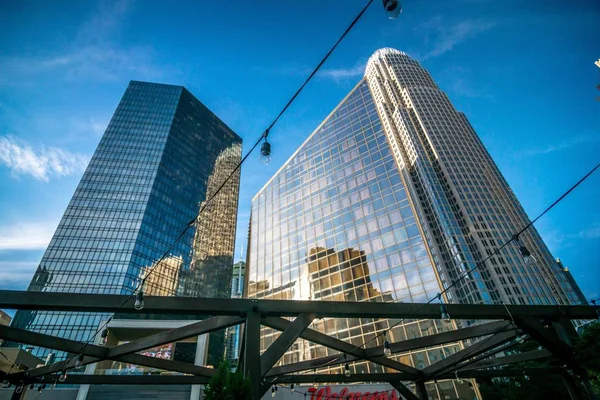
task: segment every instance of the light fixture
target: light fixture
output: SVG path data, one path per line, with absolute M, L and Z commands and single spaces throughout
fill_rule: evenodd
M 316 374 L 317 372 L 316 367 L 313 371 L 315 376 L 314 379 L 313 386 L 315 389 L 318 388 L 318 384 L 316 378 Z
M 344 366 L 344 373 L 346 377 L 350 377 L 351 375 L 351 373 L 350 368 L 348 363 L 346 362 Z
M 385 332 L 384 335 L 385 340 L 384 343 L 384 354 L 386 357 L 390 357 L 392 354 L 391 347 L 389 342 L 387 338 L 387 332 Z
M 291 383 L 290 386 L 290 390 L 293 394 L 294 390 L 294 386 L 295 387 L 294 383 Z
M 515 386 L 517 387 L 521 387 L 521 383 L 519 381 L 515 381 Z
M 59 382 L 65 382 L 67 378 L 67 371 L 65 370 L 63 370 L 60 375 L 58 379 Z
M 271 389 L 271 396 L 273 399 L 276 395 L 277 389 L 277 385 L 273 385 Z
M 261 146 L 260 151 L 260 160 L 265 164 L 269 164 L 271 160 L 271 146 L 267 139 L 265 135 L 264 141 Z
M 516 338 L 517 343 L 521 344 L 524 343 L 527 338 L 527 335 L 523 334 L 524 335 L 518 335 Z
M 530 379 L 529 375 L 527 375 L 524 371 L 523 373 L 523 378 L 527 381 L 531 380 Z
M 520 253 L 524 260 L 525 264 L 532 264 L 536 262 L 537 260 L 524 245 L 519 239 L 518 235 L 513 235 L 513 239 L 517 245 Z
M 394 19 L 398 17 L 402 10 L 400 2 L 397 0 L 383 0 L 383 5 L 385 10 L 387 14 L 390 19 Z
M 144 294 L 142 289 L 140 286 L 140 288 L 136 294 L 136 297 L 134 305 L 135 310 L 139 311 L 143 309 L 144 307 Z
M 100 337 L 99 344 L 104 345 L 106 345 L 108 340 L 108 330 L 106 327 L 102 332 Z
M 5 379 L 2 382 L 2 386 L 3 388 L 7 388 L 10 387 L 11 384 L 9 380 Z
M 84 355 L 83 354 L 79 354 L 76 361 L 74 365 L 75 369 L 81 369 L 83 366 Z
M 54 363 L 55 357 L 55 353 L 52 352 L 48 354 L 46 360 L 45 359 L 45 364 L 46 366 L 51 364 Z
M 464 382 L 463 379 L 461 379 L 458 375 L 458 371 L 455 371 L 455 375 L 457 382 L 457 383 L 462 384 Z
M 441 319 L 448 323 L 451 322 L 451 318 L 448 312 L 447 311 L 446 305 L 443 303 L 442 299 L 441 294 L 438 294 L 438 298 L 440 303 L 440 309 Z

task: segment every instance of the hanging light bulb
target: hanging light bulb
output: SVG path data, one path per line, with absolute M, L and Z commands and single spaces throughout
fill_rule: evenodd
M 271 389 L 271 397 L 274 398 L 276 396 L 277 386 L 275 385 L 273 385 Z
M 45 363 L 46 366 L 52 364 L 54 362 L 55 358 L 55 353 L 49 353 L 46 358 Z
M 524 372 L 523 371 L 523 376 L 526 381 L 529 381 L 530 379 L 529 375 L 528 375 Z
M 440 311 L 441 317 L 444 321 L 448 323 L 451 322 L 451 318 L 448 312 L 447 311 L 446 305 L 443 303 L 442 299 L 441 294 L 438 294 L 438 296 L 440 304 Z
M 108 340 L 108 330 L 106 327 L 102 332 L 100 337 L 99 344 L 104 345 L 106 345 Z
M 144 297 L 143 290 L 140 288 L 137 293 L 134 305 L 135 310 L 139 311 L 143 309 L 144 307 Z
M 455 371 L 455 375 L 457 382 L 457 383 L 462 384 L 464 382 L 463 379 L 461 379 L 458 375 L 458 371 Z
M 346 377 L 350 377 L 351 375 L 351 373 L 350 368 L 348 363 L 345 363 L 344 368 L 344 373 Z
M 519 381 L 515 381 L 515 386 L 517 387 L 521 387 L 521 383 Z
M 516 341 L 520 344 L 524 343 L 527 338 L 527 335 L 519 335 L 516 337 Z
M 392 354 L 392 353 L 389 341 L 388 341 L 386 337 L 386 339 L 384 342 L 384 354 L 386 357 L 390 357 Z
M 58 379 L 59 382 L 65 382 L 67 378 L 67 371 L 65 370 L 63 370 L 60 375 Z
M 400 2 L 396 0 L 383 0 L 383 5 L 386 12 L 386 13 L 390 19 L 394 19 L 398 17 L 402 10 Z
M 42 392 L 46 387 L 46 384 L 43 384 L 39 386 L 38 389 L 38 394 Z
M 55 389 L 57 384 L 57 380 L 55 379 L 53 382 L 52 386 L 51 386 L 50 390 L 54 390 Z
M 294 383 L 291 383 L 290 386 L 290 390 L 293 394 L 294 390 L 294 386 L 295 387 Z
M 24 388 L 25 385 L 23 381 L 22 380 L 16 388 L 14 392 L 18 394 L 22 392 Z
M 9 380 L 5 379 L 2 382 L 2 386 L 3 388 L 7 388 L 10 387 L 11 384 Z
M 265 164 L 269 164 L 271 160 L 271 146 L 267 139 L 265 135 L 265 139 L 261 146 L 260 151 L 260 160 Z
M 74 365 L 75 369 L 81 369 L 83 366 L 84 356 L 83 354 L 79 354 L 76 361 Z
M 318 388 L 318 383 L 316 382 L 316 378 L 314 382 L 313 381 L 313 386 L 315 389 Z
M 519 252 L 523 258 L 526 265 L 527 264 L 532 264 L 536 262 L 537 260 L 523 244 L 519 239 L 518 235 L 514 235 L 513 238 L 518 247 Z

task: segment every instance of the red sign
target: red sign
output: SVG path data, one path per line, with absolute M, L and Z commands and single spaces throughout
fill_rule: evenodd
M 311 394 L 310 400 L 330 400 L 334 399 L 353 400 L 400 400 L 395 390 L 379 392 L 351 392 L 346 388 L 342 389 L 339 393 L 331 393 L 331 389 L 329 385 L 319 389 L 315 388 L 309 388 L 307 392 Z

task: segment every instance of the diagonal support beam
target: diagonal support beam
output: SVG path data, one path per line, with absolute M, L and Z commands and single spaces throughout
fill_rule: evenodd
M 263 377 L 284 354 L 289 348 L 312 322 L 315 318 L 315 313 L 303 313 L 298 316 L 269 347 L 261 356 L 261 372 Z
M 552 353 L 545 349 L 543 350 L 538 350 L 507 356 L 492 358 L 472 363 L 467 366 L 459 368 L 458 371 L 468 371 L 494 367 L 531 361 L 541 360 L 554 357 Z
M 224 316 L 210 318 L 181 327 L 165 331 L 117 346 L 109 349 L 106 358 L 112 358 L 137 352 L 165 344 L 175 342 L 215 331 L 242 323 L 244 319 L 240 317 Z
M 576 365 L 574 361 L 572 348 L 568 344 L 561 340 L 554 328 L 547 328 L 543 326 L 539 319 L 528 317 L 519 317 L 514 319 L 519 327 L 541 345 L 550 351 L 559 358 L 569 364 Z
M 103 347 L 90 344 L 86 345 L 80 342 L 12 327 L 0 325 L 0 338 L 16 342 L 38 346 L 67 352 L 73 354 L 82 354 L 85 356 L 83 361 L 84 365 L 108 359 L 108 349 Z M 207 368 L 185 363 L 149 357 L 137 354 L 131 354 L 109 358 L 117 361 L 155 368 L 209 377 L 214 374 L 214 370 Z M 26 377 L 31 378 L 73 368 L 76 360 L 73 359 L 69 362 L 65 361 L 57 362 L 47 366 L 31 369 L 26 372 Z M 13 376 L 23 376 L 22 372 L 17 372 L 10 375 Z
M 419 398 L 402 383 L 403 382 L 397 381 L 390 381 L 389 383 L 407 400 L 419 400 Z
M 407 373 L 415 377 L 421 376 L 421 371 L 418 369 L 385 357 L 380 357 L 366 358 L 364 350 L 353 345 L 311 329 L 305 329 L 300 336 L 301 338 L 333 349 L 353 356 L 359 359 L 366 359 L 375 363 L 403 372 Z M 262 319 L 262 324 L 269 327 L 283 332 L 291 323 L 291 322 L 282 318 L 274 317 L 270 317 Z
M 456 330 L 392 343 L 390 345 L 393 353 L 399 353 L 431 346 L 454 342 L 480 336 L 484 336 L 495 333 L 499 330 L 505 327 L 507 323 L 503 321 L 498 321 Z M 273 368 L 265 374 L 268 376 L 273 376 L 315 369 L 325 364 L 332 366 L 341 364 L 359 359 L 350 355 L 346 357 L 346 360 L 338 355 L 331 355 L 304 361 L 280 366 Z M 380 346 L 364 349 L 365 357 L 375 357 L 383 355 L 383 350 Z
M 488 338 L 482 340 L 435 363 L 427 367 L 422 370 L 425 376 L 426 380 L 432 379 L 449 368 L 469 358 L 474 357 L 512 340 L 515 338 L 515 330 L 510 330 L 512 331 L 498 333 Z
M 488 323 L 436 334 L 424 336 L 412 339 L 391 343 L 390 347 L 393 354 L 449 343 L 456 342 L 462 340 L 493 334 L 501 330 L 517 329 L 517 327 L 512 325 L 507 326 L 507 322 L 502 321 Z M 383 356 L 383 348 L 379 346 L 365 349 L 365 357 Z

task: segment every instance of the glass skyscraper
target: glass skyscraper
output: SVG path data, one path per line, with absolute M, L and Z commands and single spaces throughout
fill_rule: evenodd
M 226 338 L 225 357 L 229 364 L 232 368 L 238 365 L 240 356 L 239 354 L 241 341 L 241 325 L 236 325 L 226 329 Z M 233 273 L 231 289 L 231 298 L 243 298 L 244 286 L 246 263 L 243 261 L 238 261 L 233 266 Z
M 131 81 L 123 96 L 73 196 L 29 286 L 29 291 L 113 294 L 130 294 L 151 270 L 143 290 L 148 295 L 214 297 L 229 297 L 230 292 L 239 184 L 239 172 L 235 174 L 218 195 L 196 219 L 197 214 L 241 159 L 241 139 L 215 115 L 183 87 L 179 86 Z M 26 311 L 18 311 L 12 326 L 81 341 L 89 340 L 107 314 Z M 189 229 L 158 265 L 158 261 L 188 225 Z
M 249 298 L 392 302 L 425 302 L 438 294 L 528 223 L 528 218 L 464 115 L 458 112 L 424 69 L 405 54 L 393 49 L 380 49 L 369 59 L 364 77 L 253 199 L 247 277 Z M 551 304 L 580 302 L 577 292 L 532 226 L 519 238 L 539 260 L 534 264 L 526 264 L 513 245 L 506 248 L 445 294 L 443 301 L 461 303 Z M 313 321 L 312 328 L 359 346 L 385 331 L 397 321 L 365 319 L 326 319 Z M 404 322 L 388 332 L 389 341 L 396 341 L 453 329 L 455 325 L 437 319 Z M 462 344 L 450 344 L 394 356 L 400 362 L 422 368 L 459 350 Z M 332 355 L 338 352 L 299 339 L 282 358 L 284 364 Z M 472 397 L 466 384 L 447 381 L 428 386 L 431 396 L 444 398 Z M 358 373 L 382 372 L 383 366 L 358 361 L 350 367 Z M 265 350 L 280 334 L 264 328 L 261 346 Z M 382 335 L 367 346 L 381 346 L 384 339 Z M 328 366 L 328 371 L 342 373 L 341 366 Z

